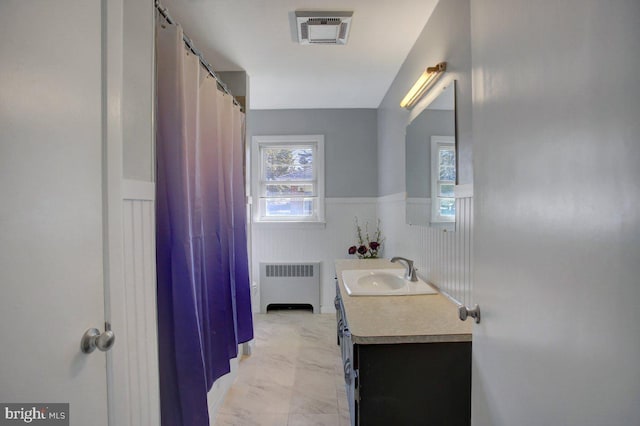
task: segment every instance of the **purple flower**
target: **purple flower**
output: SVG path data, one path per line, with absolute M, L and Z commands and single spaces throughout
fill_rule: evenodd
M 362 245 L 358 247 L 357 252 L 361 255 L 362 255 L 366 254 L 368 250 L 366 246 Z
M 348 250 L 348 254 L 352 255 L 356 253 L 357 249 L 356 246 L 350 246 Z
M 379 243 L 375 241 L 372 242 L 371 241 L 369 245 L 372 251 L 373 249 L 374 251 L 378 249 L 379 247 Z

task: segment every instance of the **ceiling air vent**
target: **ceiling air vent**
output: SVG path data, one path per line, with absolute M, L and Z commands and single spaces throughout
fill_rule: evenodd
M 347 43 L 352 16 L 354 12 L 321 12 L 295 11 L 298 31 L 298 40 L 300 44 L 338 44 L 343 45 Z

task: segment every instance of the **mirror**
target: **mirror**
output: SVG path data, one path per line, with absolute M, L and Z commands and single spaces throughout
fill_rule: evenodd
M 410 122 L 406 129 L 405 145 L 406 213 L 406 223 L 410 225 L 430 226 L 451 226 L 455 221 L 455 206 L 454 189 L 456 181 L 456 162 L 455 133 L 456 129 L 455 92 L 455 81 L 449 81 L 433 88 L 432 102 L 425 98 L 427 105 L 417 104 L 412 113 Z

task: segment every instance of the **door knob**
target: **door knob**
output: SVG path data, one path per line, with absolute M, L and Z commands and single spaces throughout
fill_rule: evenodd
M 468 317 L 474 318 L 475 319 L 475 323 L 480 323 L 481 316 L 480 311 L 480 307 L 476 304 L 473 309 L 469 309 L 464 305 L 462 305 L 458 307 L 459 317 L 461 321 L 465 321 Z
M 110 322 L 105 322 L 105 330 L 102 334 L 97 328 L 91 328 L 86 331 L 82 337 L 81 342 L 81 351 L 87 354 L 92 353 L 96 348 L 103 352 L 110 350 L 113 346 L 115 342 L 115 335 L 111 328 Z

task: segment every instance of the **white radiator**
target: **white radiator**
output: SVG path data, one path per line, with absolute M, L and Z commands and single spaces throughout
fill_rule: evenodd
M 260 300 L 261 312 L 266 313 L 269 305 L 274 304 L 308 304 L 312 306 L 314 313 L 320 313 L 320 295 L 319 262 L 307 262 L 305 263 L 260 263 Z

